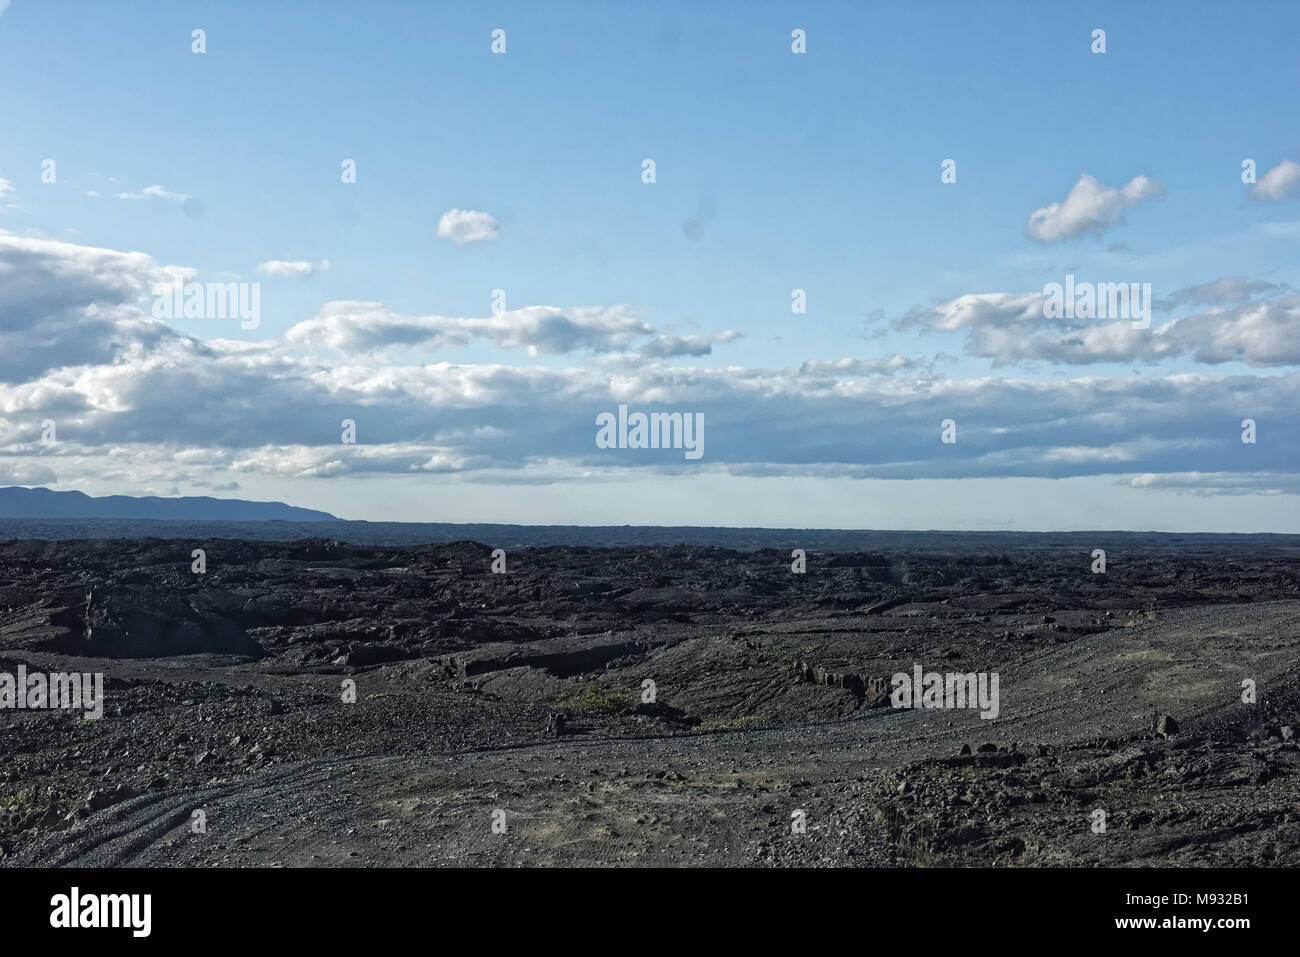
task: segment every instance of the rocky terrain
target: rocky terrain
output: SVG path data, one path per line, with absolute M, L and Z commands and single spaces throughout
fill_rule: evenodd
M 0 865 L 688 865 L 761 866 L 1074 865 L 1296 865 L 1300 859 L 1300 540 L 1292 537 L 1001 536 L 1006 540 L 916 533 L 855 551 L 807 551 L 805 574 L 793 573 L 790 547 L 737 550 L 700 546 L 506 548 L 504 574 L 492 573 L 494 544 L 364 545 L 319 538 L 287 543 L 217 539 L 0 542 L 0 672 L 103 672 L 106 702 L 99 721 L 71 711 L 0 709 Z M 892 708 L 891 675 L 924 671 L 999 675 L 999 716 L 986 721 L 975 708 Z M 1107 548 L 1107 571 L 1093 574 L 1092 547 Z M 205 551 L 206 570 L 194 572 L 193 549 Z

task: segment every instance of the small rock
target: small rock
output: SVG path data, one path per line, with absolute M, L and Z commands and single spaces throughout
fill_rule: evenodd
M 83 805 L 91 811 L 96 811 L 112 805 L 138 796 L 138 792 L 128 785 L 120 784 L 113 791 L 99 790 L 92 791 L 87 797 Z

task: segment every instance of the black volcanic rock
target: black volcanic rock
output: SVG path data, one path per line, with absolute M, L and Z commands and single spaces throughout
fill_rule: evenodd
M 512 546 L 507 574 L 491 573 L 491 541 L 408 545 L 350 542 L 359 531 L 386 538 L 392 527 L 352 523 L 278 525 L 298 541 L 239 541 L 228 525 L 152 523 L 165 537 L 0 542 L 0 672 L 103 672 L 103 721 L 64 711 L 0 708 L 0 866 L 311 866 L 348 859 L 398 866 L 452 864 L 864 866 L 1271 866 L 1296 864 L 1295 815 L 1300 803 L 1300 539 L 1282 536 L 1104 539 L 1123 558 L 1104 576 L 1089 573 L 1088 549 L 1011 536 L 993 551 L 985 535 L 951 545 L 947 532 L 832 556 L 809 547 L 806 574 L 792 574 L 787 548 Z M 925 670 L 1001 675 L 997 717 L 987 719 L 973 707 L 892 708 L 890 675 Z M 194 810 L 210 802 L 221 787 L 221 838 L 176 840 Z M 508 809 L 515 839 L 485 839 L 488 808 Z M 1103 838 L 1088 826 L 1096 808 L 1115 815 Z M 808 810 L 808 835 L 790 836 L 791 812 Z M 1256 705 L 1240 701 L 1245 675 L 1264 691 Z M 206 573 L 191 570 L 192 549 L 206 550 Z
M 244 655 L 259 658 L 263 655 L 262 647 L 232 620 L 170 596 L 113 590 L 100 593 L 91 591 L 83 602 L 52 612 L 50 622 L 67 630 L 64 634 L 50 642 L 50 646 L 64 653 L 96 657 L 149 658 L 208 653 Z

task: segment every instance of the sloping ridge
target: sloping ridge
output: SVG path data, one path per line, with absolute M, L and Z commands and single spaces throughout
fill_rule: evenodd
M 209 497 L 135 497 L 118 495 L 95 498 L 78 491 L 57 491 L 45 488 L 28 488 L 14 486 L 0 488 L 0 518 L 73 518 L 232 521 L 337 521 L 337 517 L 325 512 L 295 507 L 278 502 L 257 502 L 235 499 L 220 499 Z
M 1241 681 L 1254 680 L 1261 701 L 1269 698 L 1290 700 L 1298 692 L 1288 674 L 1300 659 L 1300 601 L 1278 601 L 1244 605 L 1182 609 L 1161 612 L 1155 620 L 1096 634 L 1028 656 L 1018 665 L 1004 666 L 1001 676 L 1001 715 L 997 725 L 1026 725 L 1025 741 L 1032 730 L 1042 732 L 1038 740 L 1062 737 L 1079 741 L 1094 736 L 1125 736 L 1148 728 L 1152 712 L 1171 713 L 1185 731 L 1205 731 L 1212 727 L 1251 721 L 1258 716 L 1241 699 Z

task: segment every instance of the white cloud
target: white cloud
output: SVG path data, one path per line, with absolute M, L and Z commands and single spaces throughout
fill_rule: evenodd
M 313 263 L 306 261 L 271 260 L 258 264 L 256 269 L 259 273 L 280 278 L 301 278 L 310 276 L 316 268 Z M 327 268 L 327 263 L 322 266 Z
M 316 317 L 294 325 L 285 336 L 291 343 L 309 346 L 322 345 L 345 353 L 401 347 L 443 348 L 464 345 L 475 339 L 484 339 L 501 348 L 525 348 L 532 356 L 540 353 L 559 354 L 581 351 L 600 353 L 615 351 L 655 331 L 625 306 L 560 308 L 547 306 L 527 307 L 484 318 L 400 315 L 376 302 L 338 301 L 327 303 Z
M 1300 186 L 1300 163 L 1285 159 L 1267 172 L 1251 188 L 1252 195 L 1267 201 L 1278 201 L 1297 191 L 1297 187 Z
M 968 294 L 930 308 L 915 308 L 894 324 L 897 329 L 924 328 L 939 331 L 966 330 L 967 338 L 964 349 L 967 355 L 991 359 L 997 367 L 1033 359 L 1068 364 L 1155 362 L 1184 356 L 1209 365 L 1238 360 L 1260 367 L 1300 365 L 1300 296 L 1289 295 L 1249 301 L 1230 307 L 1218 303 L 1238 301 L 1255 293 L 1285 290 L 1282 285 L 1231 278 L 1180 289 L 1162 308 L 1174 302 L 1217 303 L 1202 313 L 1139 329 L 1130 321 L 1048 318 L 1044 314 L 1045 295 L 1038 293 Z
M 940 331 L 952 331 L 963 327 L 997 325 L 1008 326 L 1028 322 L 1042 321 L 1044 296 L 1039 293 L 992 293 L 988 294 L 967 294 L 940 305 L 929 311 L 920 313 L 914 311 L 900 325 L 914 325 L 919 317 L 932 320 L 934 327 Z
M 707 336 L 690 335 L 682 337 L 671 335 L 659 335 L 641 347 L 638 351 L 641 356 L 653 358 L 666 358 L 686 356 L 698 357 L 712 354 L 712 345 L 728 343 L 742 336 L 739 331 L 730 329 Z
M 1237 360 L 1260 366 L 1300 365 L 1300 295 L 1269 300 L 1250 302 L 1230 309 L 1218 308 L 1178 321 L 1170 330 L 1171 335 L 1181 341 L 1185 348 L 1198 362 L 1219 363 Z
M 13 185 L 11 181 L 0 176 L 0 199 L 3 199 L 7 195 L 13 191 Z
M 483 338 L 496 344 L 552 351 L 624 348 L 620 341 L 652 332 L 625 307 L 532 308 L 478 320 L 399 316 L 376 303 L 335 303 L 279 341 L 199 340 L 148 318 L 138 300 L 152 281 L 176 271 L 141 255 L 0 234 L 0 313 L 6 320 L 0 351 L 0 465 L 11 476 L 58 475 L 59 482 L 169 486 L 237 479 L 428 474 L 513 475 L 518 482 L 557 481 L 587 473 L 682 471 L 683 459 L 595 448 L 595 416 L 620 404 L 703 413 L 709 426 L 705 467 L 740 475 L 812 475 L 894 479 L 1028 476 L 1228 474 L 1249 488 L 1252 476 L 1294 473 L 1294 450 L 1300 442 L 1300 370 L 1268 375 L 1179 374 L 1121 378 L 1016 379 L 1008 377 L 944 378 L 904 357 L 817 359 L 785 368 L 707 367 L 647 358 L 615 368 L 587 361 L 562 369 L 533 364 L 411 363 L 365 349 L 395 344 Z M 1268 322 L 1294 322 L 1285 300 L 1270 300 L 1216 312 L 1192 338 L 1200 348 L 1230 352 L 1280 341 Z M 1268 440 L 1243 447 L 1237 425 L 1244 416 L 1256 419 Z M 355 418 L 364 442 L 341 450 L 339 421 Z M 941 444 L 938 423 L 949 416 L 959 421 L 959 445 Z M 48 449 L 39 442 L 41 420 L 57 421 L 60 442 Z M 335 345 L 350 353 L 342 362 L 314 357 L 315 345 Z M 967 329 L 1005 330 L 996 309 Z M 1024 306 L 1009 296 L 1013 322 Z M 1236 487 L 1216 480 L 1205 489 Z
M 117 199 L 128 200 L 159 199 L 175 202 L 184 202 L 190 199 L 190 195 L 173 192 L 159 185 L 151 185 L 138 192 L 124 192 L 116 194 Z
M 1164 195 L 1164 190 L 1160 183 L 1143 175 L 1137 176 L 1121 189 L 1107 187 L 1085 172 L 1071 189 L 1065 200 L 1035 210 L 1028 218 L 1025 228 L 1030 237 L 1041 242 L 1049 243 L 1087 234 L 1100 235 L 1120 222 L 1122 211 L 1144 200 Z
M 48 369 L 72 365 L 110 362 L 125 350 L 152 347 L 173 333 L 168 327 L 137 310 L 133 304 L 151 292 L 155 284 L 167 283 L 174 274 L 143 253 L 126 253 L 56 241 L 22 237 L 0 231 L 0 329 L 0 382 L 23 381 Z
M 471 210 L 453 209 L 446 212 L 440 217 L 437 228 L 437 234 L 439 238 L 449 239 L 458 246 L 495 239 L 501 231 L 502 224 L 486 212 Z

